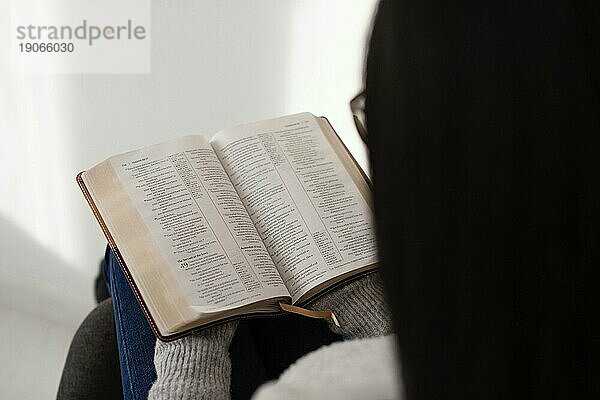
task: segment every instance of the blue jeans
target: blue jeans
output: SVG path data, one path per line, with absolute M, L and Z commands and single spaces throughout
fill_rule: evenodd
M 341 339 L 329 331 L 324 322 L 291 314 L 275 318 L 258 318 L 240 321 L 229 350 L 232 365 L 231 388 L 232 399 L 247 399 L 263 382 L 277 378 L 290 364 L 303 355 L 322 346 Z M 156 379 L 156 373 L 153 361 L 156 339 L 142 310 L 133 293 L 116 257 L 111 250 L 107 247 L 103 264 L 103 273 L 112 298 L 118 346 L 124 400 L 147 399 L 149 390 Z
M 107 286 L 111 295 L 114 313 L 123 388 L 123 396 L 125 400 L 136 399 L 147 399 L 149 390 L 152 384 L 156 379 L 156 372 L 153 362 L 153 358 L 156 339 L 143 312 L 132 291 L 116 257 L 111 250 L 107 247 L 103 264 L 103 271 Z

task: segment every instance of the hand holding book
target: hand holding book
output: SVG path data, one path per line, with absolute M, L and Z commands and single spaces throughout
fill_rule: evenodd
M 170 398 L 174 396 L 181 399 L 216 398 L 228 398 L 230 385 L 231 363 L 228 354 L 228 348 L 238 323 L 235 321 L 215 327 L 176 341 L 165 343 L 158 341 L 154 359 L 157 370 L 157 380 L 150 391 L 149 399 Z M 341 285 L 311 303 L 308 307 L 331 309 L 337 314 L 342 322 L 341 329 L 330 322 L 329 326 L 332 331 L 343 336 L 346 340 L 392 334 L 391 314 L 383 294 L 383 287 L 379 274 L 372 274 Z M 206 368 L 197 368 L 202 365 L 210 366 L 210 370 Z

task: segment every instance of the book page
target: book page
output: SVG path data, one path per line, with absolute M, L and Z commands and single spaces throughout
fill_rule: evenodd
M 111 158 L 110 162 L 123 187 L 139 212 L 151 235 L 178 281 L 189 304 L 197 311 L 202 313 L 219 311 L 264 299 L 289 295 L 268 253 L 235 190 L 210 145 L 202 136 L 189 136 L 180 139 Z
M 321 130 L 315 117 L 307 112 L 264 122 L 249 124 L 219 132 L 212 138 L 211 142 L 238 192 L 295 302 L 310 290 L 335 277 L 377 262 L 375 237 L 370 207 Z

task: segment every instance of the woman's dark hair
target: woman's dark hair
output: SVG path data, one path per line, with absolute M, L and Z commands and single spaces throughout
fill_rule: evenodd
M 408 399 L 577 399 L 600 398 L 599 308 L 600 188 L 599 15 L 597 2 L 542 1 L 472 2 L 382 1 L 377 12 L 368 55 L 366 85 L 366 115 L 375 193 L 376 215 L 384 281 L 394 314 L 404 383 Z

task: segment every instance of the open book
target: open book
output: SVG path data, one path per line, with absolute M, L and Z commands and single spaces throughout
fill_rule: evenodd
M 340 282 L 376 268 L 377 255 L 368 180 L 325 118 L 317 118 L 308 112 L 221 130 L 208 141 L 203 135 L 189 136 L 112 157 L 77 176 L 77 180 L 120 263 L 157 337 L 162 340 L 169 340 L 228 319 L 293 311 L 295 305 L 302 305 Z

